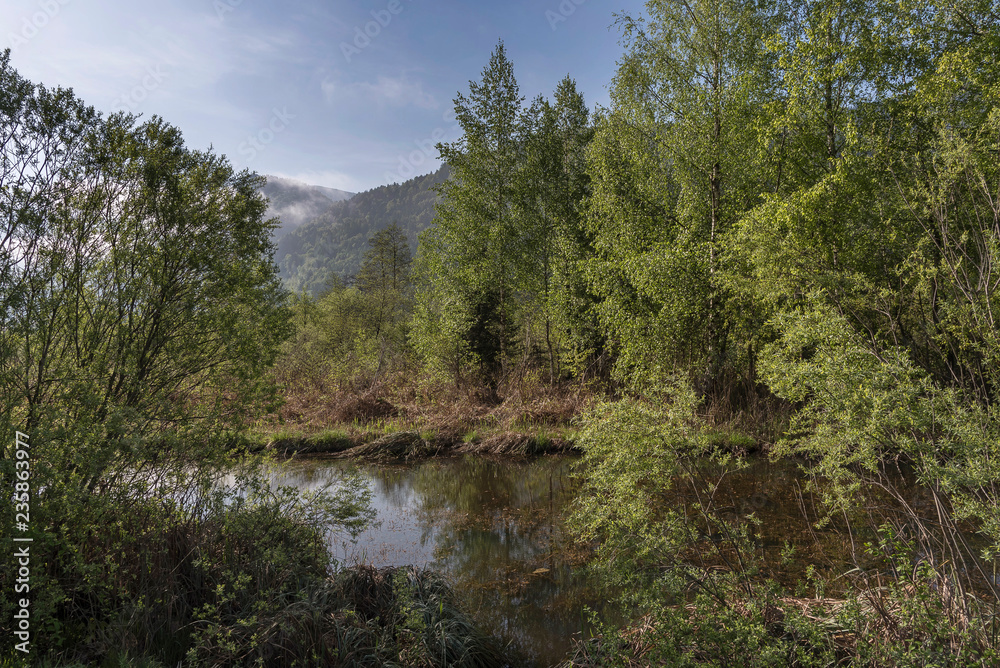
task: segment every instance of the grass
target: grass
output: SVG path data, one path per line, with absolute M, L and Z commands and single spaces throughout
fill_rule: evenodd
M 518 384 L 500 402 L 484 400 L 486 394 L 472 387 L 460 392 L 452 384 L 438 383 L 415 374 L 407 376 L 401 374 L 359 394 L 346 382 L 342 388 L 331 382 L 324 383 L 321 392 L 309 382 L 301 379 L 286 382 L 284 406 L 256 428 L 254 440 L 258 447 L 269 444 L 288 454 L 337 453 L 350 447 L 367 444 L 385 435 L 403 432 L 416 432 L 439 452 L 479 448 L 486 453 L 519 455 L 567 450 L 576 434 L 572 421 L 588 406 L 595 396 L 591 387 L 573 383 L 550 385 L 539 382 Z
M 746 434 L 730 430 L 716 430 L 710 431 L 707 435 L 707 439 L 710 446 L 722 451 L 729 452 L 742 455 L 754 453 L 760 451 L 760 445 L 756 439 Z
M 259 426 L 246 437 L 246 447 L 254 453 L 267 449 L 274 450 L 284 455 L 303 454 L 338 453 L 360 444 L 357 438 L 351 436 L 347 430 L 329 428 L 314 432 L 310 432 L 285 425 L 273 430 Z

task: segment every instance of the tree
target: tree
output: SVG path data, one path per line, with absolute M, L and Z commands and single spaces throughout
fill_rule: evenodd
M 12 69 L 6 52 L 0 59 L 0 367 L 0 438 L 12 445 L 16 429 L 30 439 L 32 551 L 47 567 L 33 572 L 31 615 L 40 628 L 62 628 L 62 633 L 38 638 L 31 648 L 44 654 L 84 638 L 78 619 L 102 619 L 101 634 L 115 634 L 113 618 L 124 610 L 148 609 L 147 592 L 128 598 L 150 580 L 121 574 L 131 566 L 118 557 L 155 542 L 126 528 L 191 531 L 205 517 L 194 513 L 182 517 L 180 499 L 198 489 L 210 490 L 219 465 L 228 464 L 233 434 L 273 406 L 274 389 L 265 377 L 290 326 L 285 293 L 278 282 L 260 176 L 234 170 L 224 157 L 187 148 L 178 129 L 155 117 L 143 123 L 125 113 L 103 118 L 68 91 L 47 89 L 27 82 Z M 0 454 L 0 470 L 5 480 L 15 480 L 13 452 L 5 446 Z M 0 530 L 13 535 L 14 503 L 0 511 Z M 0 597 L 0 615 L 11 620 L 11 597 Z M 118 524 L 109 531 L 94 532 L 96 523 Z M 140 570 L 160 557 L 155 557 L 134 563 Z M 15 568 L 9 555 L 1 567 Z
M 262 180 L 251 173 L 236 173 L 224 158 L 185 148 L 179 131 L 156 118 L 139 125 L 127 114 L 101 119 L 70 95 L 27 86 L 21 107 L 7 107 L 5 124 L 12 129 L 9 146 L 36 147 L 27 164 L 47 165 L 50 157 L 59 167 L 42 181 L 39 173 L 5 184 L 5 191 L 21 197 L 34 190 L 27 213 L 11 200 L 5 202 L 4 218 L 8 221 L 8 252 L 20 256 L 4 278 L 3 299 L 11 299 L 5 318 L 18 348 L 4 360 L 3 388 L 24 430 L 32 431 L 63 473 L 80 475 L 78 485 L 89 489 L 103 481 L 109 465 L 154 434 L 161 441 L 205 443 L 208 433 L 240 424 L 268 395 L 262 378 L 288 328 L 285 296 L 275 274 L 264 200 L 257 192 Z M 48 142 L 46 135 L 74 138 L 74 143 Z
M 410 316 L 411 306 L 410 274 L 411 256 L 406 237 L 397 223 L 377 232 L 369 241 L 370 246 L 356 279 L 356 285 L 370 303 L 371 335 L 379 349 L 378 369 L 382 369 L 384 357 L 391 351 L 401 352 L 405 346 L 407 332 L 404 326 Z
M 356 278 L 356 285 L 364 292 L 375 292 L 380 291 L 403 292 L 408 286 L 411 258 L 409 246 L 404 233 L 396 222 L 388 227 L 376 232 L 368 242 L 370 248 L 365 254 L 362 265 Z
M 989 54 L 996 49 L 996 13 L 979 3 L 938 4 L 932 1 L 887 6 L 833 2 L 804 3 L 805 30 L 784 45 L 787 88 L 795 94 L 789 110 L 790 183 L 747 216 L 744 226 L 758 295 L 775 306 L 771 324 L 777 335 L 761 356 L 762 377 L 774 393 L 801 406 L 779 451 L 811 458 L 817 472 L 834 483 L 829 495 L 847 507 L 874 486 L 896 498 L 916 544 L 959 591 L 977 579 L 988 582 L 980 554 L 995 554 L 1000 543 L 995 465 L 998 340 L 995 320 L 1000 211 L 996 157 L 999 71 Z M 934 523 L 919 515 L 886 469 L 907 466 L 938 508 Z M 991 547 L 972 551 L 955 521 L 972 519 Z
M 535 241 L 529 246 L 534 274 L 534 289 L 544 322 L 544 339 L 548 357 L 550 380 L 558 376 L 558 367 L 564 356 L 574 371 L 584 371 L 586 359 L 602 346 L 589 310 L 595 301 L 588 291 L 581 264 L 590 251 L 590 240 L 583 223 L 583 204 L 589 193 L 589 177 L 586 172 L 586 148 L 593 136 L 589 111 L 573 80 L 567 76 L 557 87 L 554 104 L 539 96 L 524 115 L 525 158 L 519 185 L 521 215 L 524 227 Z
M 485 377 L 494 381 L 506 373 L 512 359 L 519 303 L 518 294 L 526 284 L 526 247 L 533 239 L 521 228 L 516 208 L 519 196 L 517 189 L 524 145 L 520 124 L 523 101 L 502 41 L 494 52 L 480 82 L 470 82 L 469 98 L 459 92 L 455 100 L 455 112 L 465 134 L 457 142 L 438 144 L 442 159 L 451 167 L 451 177 L 438 188 L 441 197 L 434 226 L 420 240 L 426 263 L 447 296 L 461 306 L 441 315 L 451 322 L 435 331 L 463 337 L 467 350 L 475 356 Z M 417 327 L 417 331 L 432 331 L 427 327 Z M 418 308 L 418 316 L 429 311 Z
M 23 383 L 24 337 L 45 324 L 31 318 L 35 302 L 52 276 L 51 258 L 55 250 L 47 241 L 52 210 L 73 186 L 67 176 L 81 160 L 87 148 L 87 135 L 94 130 L 98 116 L 66 90 L 39 88 L 21 77 L 10 65 L 10 50 L 5 50 L 0 55 L 0 152 L 3 158 L 0 168 L 0 427 L 5 442 L 11 442 L 13 425 L 24 414 L 22 402 L 27 390 Z M 41 365 L 47 365 L 54 351 L 41 351 Z
M 591 155 L 593 194 L 589 211 L 597 256 L 590 269 L 596 288 L 605 299 L 601 312 L 606 332 L 620 354 L 620 370 L 657 374 L 683 370 L 697 379 L 703 392 L 712 392 L 724 372 L 733 372 L 739 347 L 729 340 L 740 311 L 731 308 L 722 277 L 722 253 L 727 235 L 741 214 L 753 206 L 761 190 L 761 170 L 755 163 L 756 137 L 747 131 L 760 123 L 773 86 L 772 59 L 763 44 L 779 19 L 759 2 L 734 0 L 679 1 L 655 0 L 648 3 L 649 20 L 620 16 L 628 51 L 619 68 L 612 92 L 613 110 L 600 124 Z

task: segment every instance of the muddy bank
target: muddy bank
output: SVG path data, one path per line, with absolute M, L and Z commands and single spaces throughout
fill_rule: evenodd
M 283 456 L 313 456 L 357 459 L 376 462 L 411 461 L 435 457 L 468 454 L 521 457 L 551 454 L 566 454 L 580 452 L 570 439 L 517 433 L 496 434 L 464 441 L 451 437 L 430 436 L 414 431 L 402 431 L 380 436 L 369 434 L 350 435 L 339 433 L 324 433 L 298 436 L 286 435 L 258 440 L 251 449 L 256 451 L 267 450 Z

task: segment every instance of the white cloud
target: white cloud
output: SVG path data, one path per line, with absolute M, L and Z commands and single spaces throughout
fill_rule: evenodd
M 425 109 L 438 109 L 438 103 L 434 96 L 424 91 L 421 83 L 410 81 L 404 75 L 397 78 L 379 76 L 375 82 L 360 82 L 341 87 L 342 95 L 348 97 L 368 103 L 374 103 L 379 106 L 394 106 L 398 107 L 413 106 Z M 331 82 L 325 81 L 322 85 L 324 96 L 328 102 L 333 102 L 332 96 L 335 85 Z
M 291 174 L 287 173 L 275 172 L 273 176 L 290 179 L 311 185 L 317 185 L 352 192 L 358 192 L 367 188 L 362 183 L 353 177 L 341 172 L 330 170 L 323 171 L 305 171 Z
M 321 89 L 324 99 L 328 104 L 332 104 L 334 101 L 334 95 L 338 88 L 334 82 L 328 78 L 321 81 Z

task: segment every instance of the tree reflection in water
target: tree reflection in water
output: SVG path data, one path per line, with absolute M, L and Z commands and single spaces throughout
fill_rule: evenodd
M 479 623 L 543 665 L 555 663 L 568 653 L 573 635 L 585 630 L 584 606 L 601 610 L 605 596 L 586 576 L 572 571 L 586 556 L 566 540 L 560 523 L 575 487 L 571 475 L 572 457 L 551 457 L 525 461 L 502 461 L 478 457 L 431 460 L 408 466 L 360 466 L 360 471 L 369 481 L 380 524 L 361 535 L 356 545 L 333 544 L 335 552 L 345 562 L 363 561 L 378 566 L 413 564 L 432 567 L 446 576 Z M 309 488 L 334 480 L 352 465 L 339 461 L 307 461 L 295 463 L 282 482 Z

